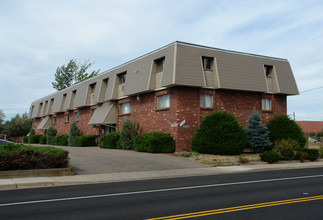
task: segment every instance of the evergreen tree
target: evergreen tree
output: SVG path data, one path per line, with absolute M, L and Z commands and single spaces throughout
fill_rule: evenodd
M 56 128 L 51 126 L 52 127 L 49 127 L 46 133 L 47 133 L 47 144 L 51 144 L 51 142 L 52 138 L 53 138 L 55 137 L 57 133 L 57 129 Z
M 80 131 L 77 126 L 77 124 L 75 121 L 71 124 L 70 128 L 68 141 L 68 145 L 71 146 L 75 146 L 75 142 L 76 138 L 80 136 Z
M 129 150 L 133 149 L 133 142 L 134 138 L 138 133 L 139 127 L 139 123 L 134 120 L 131 120 L 127 119 L 123 124 L 122 129 L 120 133 L 119 144 L 119 148 L 127 150 Z
M 249 121 L 247 127 L 248 136 L 247 143 L 247 147 L 252 149 L 255 152 L 261 152 L 271 150 L 273 146 L 270 140 L 269 136 L 269 132 L 265 126 L 260 122 L 261 120 L 260 116 L 257 112 L 253 112 L 251 116 L 249 117 Z
M 30 141 L 32 135 L 33 137 L 35 134 L 35 132 L 33 128 L 31 128 L 29 134 L 28 139 L 28 143 L 31 143 L 31 139 Z

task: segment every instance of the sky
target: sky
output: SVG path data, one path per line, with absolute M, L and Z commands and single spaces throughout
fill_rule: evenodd
M 181 41 L 224 49 L 288 59 L 290 63 L 301 95 L 287 97 L 287 114 L 291 115 L 295 113 L 295 120 L 323 121 L 323 52 L 323 0 L 281 0 L 277 1 L 247 0 L 125 0 L 112 1 L 104 0 L 0 0 L 0 110 L 4 111 L 7 120 L 18 114 L 22 114 L 29 111 L 30 106 L 33 101 L 55 92 L 52 84 L 57 67 L 68 63 L 72 58 L 82 62 L 86 61 L 95 62 L 90 71 L 99 69 L 103 72 L 175 41 Z

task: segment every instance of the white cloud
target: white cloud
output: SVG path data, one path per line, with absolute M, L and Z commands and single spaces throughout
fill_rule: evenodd
M 131 1 L 75 0 L 65 1 L 61 0 L 51 1 L 32 0 L 28 1 L 11 0 L 2 2 L 0 10 L 0 24 L 2 28 L 0 34 L 0 80 L 3 84 L 0 88 L 0 109 L 4 109 L 5 114 L 11 117 L 15 112 L 21 114 L 28 110 L 31 102 L 55 91 L 51 86 L 57 66 L 65 64 L 71 59 L 95 61 L 94 68 L 104 71 L 127 61 L 177 40 L 200 44 L 215 47 L 259 54 L 287 58 L 291 63 L 300 91 L 323 86 L 323 76 L 322 72 L 323 60 L 313 63 L 322 58 L 321 49 L 323 45 L 322 13 L 323 3 L 318 0 L 299 1 L 295 0 L 279 1 L 259 1 L 253 0 L 245 1 L 207 0 L 203 1 L 197 0 L 162 1 L 152 0 Z M 317 103 L 321 102 L 317 96 L 323 90 L 317 90 L 288 98 L 288 113 L 295 112 L 298 119 L 322 120 L 322 111 Z M 322 36 L 303 45 L 301 44 L 318 36 Z

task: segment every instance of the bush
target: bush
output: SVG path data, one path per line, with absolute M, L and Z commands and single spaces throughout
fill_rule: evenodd
M 50 141 L 50 145 L 58 145 L 57 140 L 57 136 L 53 136 L 55 137 L 52 137 Z
M 284 139 L 280 140 L 277 140 L 273 149 L 281 154 L 281 159 L 284 160 L 289 160 L 298 159 L 301 151 L 302 149 L 297 141 L 292 139 Z
M 247 129 L 248 135 L 246 148 L 251 148 L 253 152 L 257 152 L 257 153 L 271 150 L 273 148 L 273 144 L 271 142 L 269 138 L 269 133 L 266 127 L 262 124 L 261 123 L 261 119 L 258 113 L 257 112 L 253 112 L 251 116 L 249 117 L 249 121 L 247 125 Z
M 77 124 L 74 120 L 74 123 L 73 121 L 70 127 L 68 142 L 68 146 L 75 146 L 75 142 L 76 138 L 80 136 L 80 131 L 77 126 Z
M 46 144 L 46 140 L 47 140 L 46 136 L 42 135 L 41 136 L 39 139 L 39 143 L 42 144 Z
M 218 111 L 220 112 L 214 112 L 204 117 L 199 127 L 192 138 L 191 142 L 191 146 L 192 150 L 201 153 L 213 154 L 228 155 L 238 155 L 242 153 L 245 146 L 247 138 L 247 134 L 245 130 L 238 122 L 233 115 L 234 114 Z
M 101 147 L 99 148 L 117 149 L 118 148 L 118 144 L 120 136 L 120 132 L 114 132 L 103 136 L 100 140 L 99 146 Z
M 136 151 L 148 152 L 153 153 L 171 153 L 175 151 L 175 143 L 173 138 L 171 135 L 161 132 L 150 132 L 145 134 L 137 135 L 134 139 L 134 141 L 133 146 Z
M 276 152 L 278 151 L 272 150 L 270 151 L 266 151 L 260 154 L 260 156 L 261 160 L 267 162 L 271 164 L 280 160 L 280 153 Z
M 284 115 L 279 115 L 268 121 L 267 126 L 267 127 L 270 133 L 269 134 L 270 139 L 272 143 L 274 143 L 278 140 L 285 139 L 292 139 L 297 141 L 301 147 L 303 149 L 306 143 L 306 139 L 303 132 L 301 128 L 295 121 L 291 120 L 288 116 Z
M 317 149 L 304 149 L 303 151 L 307 153 L 308 154 L 308 158 L 310 161 L 314 161 L 318 159 L 319 157 L 319 150 Z
M 97 145 L 95 140 L 96 138 L 96 136 L 92 135 L 84 135 L 77 137 L 74 142 L 74 146 L 95 146 Z
M 23 143 L 26 144 L 28 143 L 29 137 L 30 136 L 24 136 L 23 139 Z
M 51 139 L 55 137 L 57 132 L 57 129 L 56 128 L 51 126 L 52 127 L 49 127 L 46 134 L 47 138 L 47 144 L 52 144 L 52 143 Z
M 29 134 L 28 139 L 28 143 L 30 143 L 30 137 L 36 134 L 35 133 L 35 132 L 33 128 L 31 128 Z M 26 143 L 27 143 L 27 142 L 26 141 Z
M 138 134 L 139 127 L 139 123 L 134 120 L 127 119 L 123 124 L 122 129 L 120 133 L 120 136 L 118 148 L 129 150 L 133 149 L 133 141 L 134 137 Z
M 68 146 L 68 141 L 69 135 L 67 134 L 62 134 L 57 136 L 56 144 L 62 146 Z
M 29 137 L 29 143 L 33 144 L 34 143 L 39 143 L 39 140 L 42 135 L 33 135 Z
M 63 168 L 68 166 L 69 159 L 68 154 L 69 152 L 65 150 L 52 147 L 36 147 L 28 145 L 16 144 L 4 144 L 0 146 L 0 171 L 15 170 L 40 169 L 57 168 Z

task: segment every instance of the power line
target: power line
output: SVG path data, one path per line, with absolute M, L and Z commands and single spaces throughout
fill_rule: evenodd
M 299 93 L 301 93 L 307 92 L 311 91 L 323 88 L 323 86 L 319 86 L 321 87 L 312 88 L 312 89 L 305 90 Z
M 323 60 L 323 58 L 321 58 L 313 62 L 307 64 L 301 67 L 296 69 L 297 70 L 303 69 L 304 68 L 308 66 L 318 62 L 322 60 Z
M 311 39 L 300 44 L 288 49 L 278 53 L 273 56 L 275 56 L 288 52 L 304 45 L 319 38 L 323 37 L 323 34 L 322 34 L 320 35 L 319 35 Z

